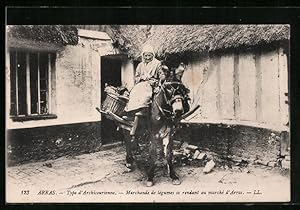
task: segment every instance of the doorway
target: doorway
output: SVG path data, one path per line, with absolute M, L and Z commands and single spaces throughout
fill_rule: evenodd
M 101 104 L 102 104 L 106 97 L 106 93 L 104 92 L 105 86 L 105 84 L 111 85 L 116 87 L 121 86 L 121 68 L 122 62 L 118 57 L 112 56 L 102 56 L 101 59 L 101 92 Z M 102 113 L 101 120 L 102 118 L 101 127 L 101 136 L 102 144 L 107 144 L 116 142 L 120 142 L 122 139 L 122 135 L 121 131 L 117 131 L 117 127 L 116 123 L 111 120 L 107 119 Z

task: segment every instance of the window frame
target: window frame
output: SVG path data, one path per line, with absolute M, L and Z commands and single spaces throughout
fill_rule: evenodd
M 9 48 L 8 53 L 9 73 L 12 70 L 11 63 L 15 61 L 15 66 L 14 73 L 15 79 L 10 78 L 9 90 L 13 86 L 12 81 L 15 81 L 15 107 L 16 113 L 12 114 L 11 112 L 12 106 L 12 99 L 10 95 L 9 108 L 9 117 L 14 121 L 40 120 L 47 119 L 54 119 L 58 117 L 52 113 L 51 103 L 52 105 L 52 72 L 55 71 L 56 59 L 56 52 L 43 50 L 35 50 L 19 48 Z M 18 60 L 18 56 L 17 58 L 18 53 L 24 53 L 26 58 L 26 107 L 27 113 L 21 115 L 19 114 L 18 88 L 18 65 L 17 67 Z M 32 101 L 31 100 L 31 90 L 32 88 L 30 84 L 31 80 L 30 73 L 30 53 L 36 53 L 38 58 L 37 65 L 37 108 L 37 113 L 32 113 L 31 106 Z M 40 84 L 41 80 L 40 75 L 40 54 L 46 54 L 47 56 L 47 82 L 46 96 L 47 100 L 47 113 L 41 113 L 41 107 Z M 15 53 L 16 56 L 14 61 L 11 60 L 11 53 Z

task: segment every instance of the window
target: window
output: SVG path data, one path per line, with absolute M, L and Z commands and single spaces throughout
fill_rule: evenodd
M 11 82 L 10 80 L 11 88 L 11 100 L 10 115 L 13 117 L 18 117 L 43 116 L 51 114 L 51 72 L 55 65 L 55 53 L 36 52 L 10 51 L 10 74 Z

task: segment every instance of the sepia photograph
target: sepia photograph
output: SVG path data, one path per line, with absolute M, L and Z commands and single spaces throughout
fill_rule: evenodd
M 129 25 L 6 25 L 5 55 L 6 169 L 6 203 L 97 203 L 210 202 L 291 202 L 290 161 L 290 94 L 289 90 L 290 54 L 290 24 L 211 24 Z

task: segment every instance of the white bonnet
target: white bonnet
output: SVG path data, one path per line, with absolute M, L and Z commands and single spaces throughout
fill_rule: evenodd
M 150 45 L 144 45 L 142 51 L 142 55 L 145 53 L 152 53 L 154 55 L 155 54 L 154 51 L 153 47 Z

